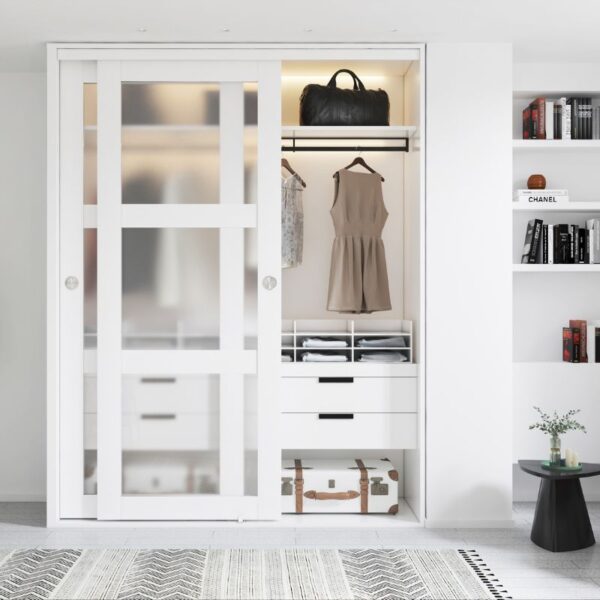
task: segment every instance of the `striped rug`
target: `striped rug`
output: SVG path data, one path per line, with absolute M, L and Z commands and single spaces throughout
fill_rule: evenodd
M 509 597 L 474 551 L 454 550 L 385 550 L 373 549 L 339 550 L 324 549 L 234 550 L 174 549 L 170 550 L 106 549 L 21 549 L 17 550 L 0 550 L 0 599 L 40 599 L 81 600 L 92 599 L 147 600 L 224 599 L 248 600 L 291 599 L 382 600 L 505 599 Z

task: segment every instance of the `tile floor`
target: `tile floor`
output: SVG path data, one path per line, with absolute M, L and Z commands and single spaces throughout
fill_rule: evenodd
M 45 505 L 37 503 L 0 503 L 0 548 L 27 547 L 75 547 L 79 548 L 118 547 L 148 548 L 163 547 L 208 547 L 212 548 L 243 547 L 275 548 L 281 547 L 364 547 L 441 548 L 462 548 L 478 550 L 481 556 L 515 599 L 553 600 L 600 599 L 600 545 L 581 551 L 557 554 L 547 552 L 530 543 L 529 536 L 534 507 L 533 503 L 517 503 L 514 507 L 515 527 L 511 529 L 443 529 L 439 530 L 416 528 L 341 528 L 325 530 L 321 528 L 284 528 L 272 527 L 260 530 L 247 524 L 238 527 L 216 528 L 120 528 L 90 529 L 77 528 L 59 529 L 45 529 Z M 600 542 L 600 503 L 590 503 L 589 510 L 596 537 Z

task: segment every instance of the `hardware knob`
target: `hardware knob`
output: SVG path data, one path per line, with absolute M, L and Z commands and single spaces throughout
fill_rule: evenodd
M 263 286 L 266 290 L 271 290 L 275 288 L 277 284 L 277 280 L 275 277 L 271 276 L 266 276 L 263 280 L 262 282 Z
M 77 277 L 73 276 L 70 276 L 65 279 L 65 284 L 66 288 L 70 290 L 74 290 L 78 287 L 79 283 L 79 281 Z

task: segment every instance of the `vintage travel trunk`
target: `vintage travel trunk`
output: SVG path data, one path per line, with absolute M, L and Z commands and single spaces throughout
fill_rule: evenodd
M 290 459 L 282 461 L 282 513 L 383 513 L 396 514 L 398 510 L 398 472 L 388 459 Z

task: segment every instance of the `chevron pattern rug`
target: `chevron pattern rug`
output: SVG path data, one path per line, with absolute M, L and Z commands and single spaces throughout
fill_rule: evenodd
M 96 599 L 143 600 L 232 599 L 238 600 L 301 599 L 330 600 L 382 600 L 505 599 L 509 597 L 493 577 L 474 551 L 452 550 L 381 550 L 371 549 L 349 550 L 309 549 L 256 550 L 122 550 L 26 549 L 0 552 L 0 598 L 31 600 L 44 599 L 77 600 Z

